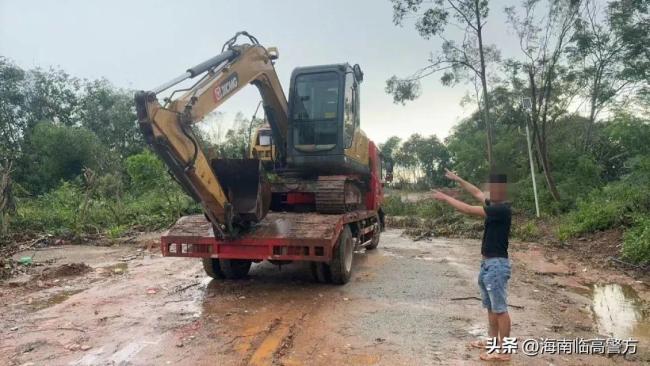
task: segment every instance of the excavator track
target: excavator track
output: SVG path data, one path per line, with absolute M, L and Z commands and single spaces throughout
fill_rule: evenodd
M 337 214 L 348 212 L 359 208 L 362 204 L 362 195 L 357 183 L 347 176 L 321 176 L 318 178 L 317 189 L 315 199 L 316 207 L 316 211 L 320 213 Z

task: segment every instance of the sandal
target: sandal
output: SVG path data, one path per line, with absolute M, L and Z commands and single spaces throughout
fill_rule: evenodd
M 476 340 L 469 343 L 470 347 L 480 349 L 485 349 L 487 345 L 485 341 L 483 340 Z

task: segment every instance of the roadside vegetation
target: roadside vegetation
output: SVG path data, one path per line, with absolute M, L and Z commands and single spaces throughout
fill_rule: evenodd
M 200 212 L 198 205 L 191 200 L 171 178 L 165 165 L 145 146 L 138 128 L 133 103 L 133 92 L 114 87 L 106 80 L 79 80 L 58 69 L 41 69 L 23 70 L 8 59 L 0 56 L 0 245 L 40 236 L 52 235 L 74 241 L 91 236 L 119 237 L 130 231 L 147 231 L 165 228 L 183 215 Z M 210 154 L 239 158 L 246 151 L 250 121 L 237 114 L 230 129 L 224 131 L 196 130 Z M 255 119 L 253 128 L 261 122 Z
M 395 178 L 384 207 L 388 216 L 426 219 L 436 235 L 480 235 L 480 222 L 470 221 L 430 200 L 405 201 L 402 193 L 450 186 L 443 169 L 450 168 L 469 181 L 483 182 L 491 168 L 507 173 L 517 218 L 514 234 L 518 238 L 532 240 L 541 237 L 540 222 L 552 222 L 557 239 L 566 242 L 584 235 L 617 228 L 624 232 L 621 255 L 625 261 L 645 265 L 650 264 L 650 63 L 647 57 L 649 4 L 643 0 L 613 0 L 599 7 L 595 1 L 514 1 L 507 9 L 488 8 L 488 2 L 453 0 L 457 14 L 435 2 L 392 0 L 396 25 L 413 26 L 424 39 L 443 39 L 441 50 L 430 58 L 430 65 L 407 76 L 387 79 L 386 89 L 397 103 L 405 103 L 420 96 L 420 83 L 429 75 L 440 74 L 443 85 L 468 84 L 474 92 L 461 101 L 476 111 L 456 125 L 446 139 L 416 133 L 407 138 L 392 137 L 380 144 L 383 156 L 395 166 Z M 168 175 L 165 167 L 146 147 L 137 126 L 131 91 L 116 88 L 106 80 L 81 80 L 58 69 L 23 69 L 7 58 L 0 56 L 0 244 L 46 234 L 76 238 L 92 235 L 118 237 L 131 230 L 153 230 L 166 227 L 184 214 L 201 212 Z M 247 149 L 251 122 L 239 114 L 224 133 L 196 131 L 201 139 L 219 143 L 208 146 L 209 156 L 242 157 Z M 489 11 L 505 11 L 510 29 L 521 38 L 521 54 L 503 59 L 495 40 L 484 39 L 480 27 L 492 25 Z M 542 219 L 536 219 L 525 127 L 529 126 Z M 444 34 L 453 19 L 467 26 L 468 33 L 456 40 Z M 531 109 L 522 108 L 522 97 L 531 98 Z M 362 127 L 369 131 L 374 127 L 366 122 Z
M 600 143 L 597 147 L 587 150 L 576 148 L 575 141 L 581 137 L 579 131 L 584 131 L 585 118 L 577 115 L 570 116 L 551 133 L 550 156 L 554 158 L 554 177 L 561 195 L 561 201 L 555 201 L 549 192 L 541 174 L 536 175 L 543 221 L 552 223 L 554 237 L 563 242 L 588 234 L 611 229 L 624 229 L 623 253 L 624 260 L 636 263 L 650 263 L 650 250 L 648 224 L 650 220 L 650 144 L 650 125 L 647 119 L 616 113 L 611 119 L 600 121 L 593 133 Z M 451 183 L 444 178 L 444 170 L 432 169 L 428 175 L 422 172 L 424 165 L 419 161 L 417 149 L 428 149 L 431 145 L 418 135 L 414 135 L 402 142 L 397 138 L 391 138 L 388 143 L 398 142 L 392 148 L 382 145 L 384 155 L 391 158 L 395 167 L 395 181 L 390 187 L 396 194 L 388 198 L 384 207 L 388 215 L 427 218 L 446 217 L 447 222 L 459 222 L 464 219 L 447 207 L 427 198 L 422 194 L 410 193 L 422 200 L 410 199 L 408 192 L 422 192 L 435 187 L 448 187 Z M 532 241 L 542 236 L 536 216 L 525 140 L 517 127 L 497 125 L 495 133 L 495 155 L 501 154 L 510 182 L 510 193 L 517 217 L 512 235 L 521 240 Z M 441 167 L 455 168 L 460 175 L 473 182 L 484 182 L 488 169 L 479 143 L 482 132 L 480 126 L 470 118 L 460 123 L 442 145 L 449 160 L 439 163 Z M 416 156 L 413 160 L 402 160 L 410 156 Z M 473 202 L 468 196 L 466 202 Z
M 392 0 L 395 26 L 413 26 L 422 38 L 441 40 L 441 48 L 433 53 L 424 67 L 402 77 L 394 76 L 386 81 L 386 90 L 397 103 L 406 104 L 420 96 L 421 85 L 428 76 L 438 75 L 443 85 L 467 84 L 472 91 L 461 101 L 476 108 L 472 115 L 458 123 L 446 139 L 415 134 L 405 139 L 391 137 L 380 146 L 384 155 L 396 169 L 394 187 L 409 190 L 426 190 L 449 185 L 444 176 L 444 168 L 450 168 L 469 181 L 483 183 L 490 169 L 508 173 L 514 208 L 519 217 L 513 231 L 516 236 L 533 238 L 541 236 L 540 227 L 552 227 L 555 240 L 582 245 L 576 238 L 609 230 L 623 230 L 622 252 L 609 254 L 639 265 L 650 264 L 650 112 L 650 65 L 648 57 L 650 3 L 642 0 L 613 0 L 603 3 L 592 0 L 568 1 L 513 1 L 501 10 L 488 1 L 451 0 L 445 3 Z M 519 49 L 506 58 L 502 56 L 497 39 L 491 40 L 484 29 L 493 26 L 492 12 L 505 12 L 507 26 L 519 39 Z M 387 207 L 387 214 L 411 214 L 426 218 L 444 212 L 430 203 L 406 203 L 407 209 L 392 201 Z M 533 159 L 542 221 L 534 218 L 535 210 L 525 128 L 530 128 Z

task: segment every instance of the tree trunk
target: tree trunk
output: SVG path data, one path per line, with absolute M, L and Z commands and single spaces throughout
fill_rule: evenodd
M 4 165 L 0 165 L 0 234 L 6 233 L 8 225 L 7 220 L 9 213 L 15 211 L 15 204 L 12 193 L 11 174 L 12 163 L 7 161 Z
M 602 72 L 601 66 L 598 66 L 597 71 L 595 76 L 594 74 L 594 80 L 590 94 L 590 113 L 588 122 L 587 127 L 585 132 L 584 145 L 584 151 L 587 151 L 591 142 L 591 135 L 597 112 L 598 94 L 600 91 L 600 83 Z
M 560 202 L 560 195 L 553 177 L 551 172 L 549 160 L 547 151 L 546 146 L 546 139 L 538 135 L 536 142 L 542 167 L 543 169 L 543 174 L 551 195 L 556 202 Z
M 547 151 L 546 131 L 543 125 L 540 132 L 540 115 L 539 110 L 540 104 L 540 100 L 544 103 L 548 102 L 546 98 L 550 97 L 550 90 L 546 89 L 547 86 L 545 82 L 543 91 L 538 94 L 538 90 L 536 84 L 533 71 L 529 69 L 529 83 L 531 91 L 532 109 L 531 123 L 533 130 L 533 136 L 537 152 L 538 163 L 542 170 L 547 186 L 552 197 L 555 201 L 559 202 L 560 196 L 553 177 L 551 173 L 550 164 Z M 546 111 L 547 105 L 545 105 L 543 114 Z
M 493 134 L 489 111 L 490 109 L 490 105 L 487 84 L 486 70 L 485 61 L 482 38 L 482 28 L 479 10 L 479 1 L 475 0 L 475 7 L 474 7 L 476 19 L 476 26 L 478 43 L 480 60 L 480 76 L 482 87 L 484 108 L 483 115 L 486 131 L 487 153 L 490 170 L 494 168 L 495 164 L 494 163 L 492 147 L 493 145 Z

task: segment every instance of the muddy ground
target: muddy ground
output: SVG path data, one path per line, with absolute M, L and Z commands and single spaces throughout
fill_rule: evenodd
M 38 249 L 33 262 L 46 265 L 32 267 L 25 274 L 0 283 L 0 365 L 330 365 L 377 365 L 480 364 L 478 351 L 466 348 L 468 342 L 486 334 L 484 315 L 479 303 L 476 279 L 480 258 L 479 241 L 437 238 L 413 241 L 395 229 L 384 232 L 378 250 L 355 253 L 355 274 L 345 287 L 313 283 L 307 266 L 297 263 L 278 267 L 265 263 L 254 265 L 247 280 L 223 282 L 206 277 L 198 260 L 161 257 L 156 248 L 149 250 L 157 235 L 149 235 L 134 243 L 109 246 L 55 246 Z M 650 294 L 649 284 L 613 270 L 593 267 L 536 243 L 513 243 L 511 253 L 514 266 L 509 298 L 514 337 L 524 338 L 588 338 L 612 336 L 639 339 L 637 354 L 628 356 L 545 355 L 532 357 L 517 353 L 510 364 L 551 365 L 643 364 L 650 362 L 650 322 L 647 317 Z M 16 254 L 16 258 L 34 254 L 34 250 Z

